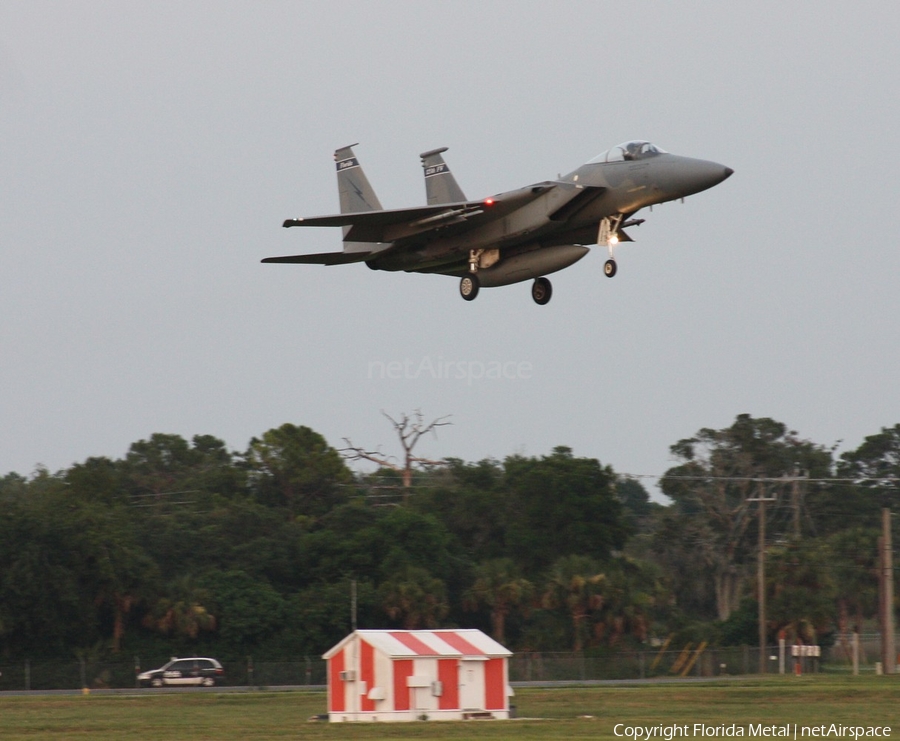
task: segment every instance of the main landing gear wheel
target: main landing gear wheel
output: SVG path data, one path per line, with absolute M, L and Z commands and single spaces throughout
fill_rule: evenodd
M 615 276 L 617 271 L 617 265 L 614 259 L 610 259 L 605 262 L 604 267 L 604 273 L 607 277 L 611 278 Z
M 534 301 L 539 305 L 546 305 L 550 300 L 552 296 L 552 286 L 550 281 L 544 277 L 540 277 L 534 280 L 532 287 L 532 296 Z
M 468 301 L 474 300 L 478 295 L 480 284 L 478 277 L 474 274 L 469 274 L 462 277 L 460 282 L 459 289 L 462 298 Z

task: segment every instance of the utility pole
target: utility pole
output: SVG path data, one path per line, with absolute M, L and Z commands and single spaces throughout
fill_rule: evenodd
M 799 466 L 795 465 L 794 475 L 792 485 L 793 530 L 793 535 L 796 540 L 799 540 L 801 533 L 801 504 L 802 496 L 805 492 L 801 487 L 801 479 L 808 479 L 808 471 L 801 476 Z
M 891 525 L 891 512 L 889 508 L 882 508 L 882 536 L 879 541 L 882 547 L 880 562 L 881 566 L 881 581 L 882 607 L 883 611 L 882 620 L 883 631 L 882 638 L 882 660 L 885 674 L 894 674 L 896 670 L 896 661 L 894 627 L 894 608 L 892 550 Z
M 759 674 L 765 674 L 767 670 L 767 649 L 765 570 L 765 552 L 766 502 L 775 501 L 775 497 L 769 498 L 764 497 L 765 491 L 765 482 L 759 481 L 759 496 L 755 498 L 748 498 L 747 501 L 755 501 L 759 503 L 758 515 L 759 519 L 758 562 L 757 574 L 758 586 L 759 664 Z

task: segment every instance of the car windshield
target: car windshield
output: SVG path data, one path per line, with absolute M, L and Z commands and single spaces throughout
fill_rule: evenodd
M 629 161 L 642 159 L 666 153 L 664 150 L 647 141 L 640 140 L 636 140 L 621 144 L 601 154 L 589 161 L 591 164 L 595 163 Z

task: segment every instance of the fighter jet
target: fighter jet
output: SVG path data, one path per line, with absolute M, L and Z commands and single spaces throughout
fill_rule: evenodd
M 583 258 L 594 243 L 609 250 L 603 273 L 610 278 L 618 272 L 613 250 L 618 243 L 633 241 L 624 229 L 644 223 L 634 215 L 652 205 L 683 198 L 718 185 L 734 172 L 722 164 L 670 154 L 647 141 L 628 141 L 597 156 L 567 175 L 475 201 L 466 198 L 443 158 L 446 147 L 421 153 L 428 205 L 402 209 L 383 209 L 352 149 L 357 143 L 335 150 L 341 214 L 285 220 L 283 227 L 343 227 L 343 251 L 267 258 L 261 262 L 336 265 L 363 262 L 373 270 L 433 273 L 457 277 L 462 298 L 472 302 L 482 288 L 502 286 L 533 279 L 532 298 L 539 306 L 550 302 L 553 287 L 545 276 L 568 267 Z

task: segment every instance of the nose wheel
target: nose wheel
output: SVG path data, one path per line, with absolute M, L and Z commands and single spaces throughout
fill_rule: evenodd
M 534 280 L 532 287 L 532 299 L 539 305 L 546 305 L 550 300 L 552 296 L 552 284 L 546 277 L 540 277 Z
M 623 219 L 623 215 L 619 214 L 614 217 L 602 219 L 599 226 L 597 244 L 606 246 L 609 251 L 609 258 L 604 265 L 604 274 L 610 278 L 616 275 L 617 269 L 617 265 L 614 259 L 614 247 L 619 241 L 618 231 Z

